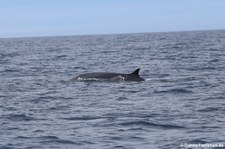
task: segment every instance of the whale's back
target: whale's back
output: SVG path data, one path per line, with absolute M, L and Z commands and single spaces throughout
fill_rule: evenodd
M 140 69 L 139 68 L 137 69 L 131 73 L 129 74 L 118 73 L 104 72 L 100 72 L 88 73 L 82 74 L 78 76 L 71 80 L 111 80 L 115 81 L 113 80 L 126 81 L 144 81 L 144 79 L 139 76 L 139 71 Z
M 94 73 L 88 73 L 79 75 L 78 78 L 95 78 L 100 79 L 98 78 L 108 79 L 113 78 L 117 76 L 123 76 L 123 74 L 118 73 L 114 73 L 100 72 L 96 72 Z

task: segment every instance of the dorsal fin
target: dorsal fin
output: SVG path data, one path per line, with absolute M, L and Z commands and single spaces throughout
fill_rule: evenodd
M 140 68 L 136 69 L 133 73 L 132 71 L 131 75 L 139 76 L 139 74 Z

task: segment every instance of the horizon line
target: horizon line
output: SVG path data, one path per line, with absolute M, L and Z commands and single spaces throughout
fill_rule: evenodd
M 0 39 L 10 39 L 27 38 L 45 38 L 62 37 L 79 36 L 101 36 L 114 35 L 131 34 L 137 34 L 154 33 L 166 33 L 183 32 L 189 32 L 206 31 L 216 31 L 225 30 L 225 29 L 195 29 L 191 30 L 177 30 L 165 31 L 161 31 L 145 32 L 126 32 L 110 33 L 104 33 L 100 34 L 102 33 L 90 34 L 80 34 L 74 35 L 70 34 L 72 35 L 67 34 L 63 35 L 45 35 L 47 36 L 43 35 L 42 37 L 42 35 L 30 36 L 20 36 L 4 37 L 0 37 Z

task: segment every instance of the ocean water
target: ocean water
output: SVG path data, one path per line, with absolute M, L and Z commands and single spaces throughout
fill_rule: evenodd
M 126 34 L 110 35 L 79 36 L 0 39 L 0 148 L 13 149 L 35 148 L 40 149 L 52 148 L 111 149 L 117 148 L 128 149 L 168 149 L 185 148 L 184 144 L 225 144 L 225 29 L 215 31 L 205 31 L 183 32 Z M 140 67 L 140 75 L 147 81 L 139 82 L 127 82 L 67 81 L 81 73 L 102 71 L 111 72 L 129 73 Z

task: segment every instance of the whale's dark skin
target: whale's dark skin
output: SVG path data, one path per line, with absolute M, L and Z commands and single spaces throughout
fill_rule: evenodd
M 75 80 L 83 80 L 87 79 L 85 80 L 91 79 L 96 80 L 94 79 L 99 80 L 116 80 L 133 81 L 144 81 L 144 79 L 139 76 L 139 73 L 140 69 L 139 68 L 137 69 L 133 72 L 129 74 L 118 73 L 104 72 L 100 72 L 88 73 L 82 74 L 72 79 Z

